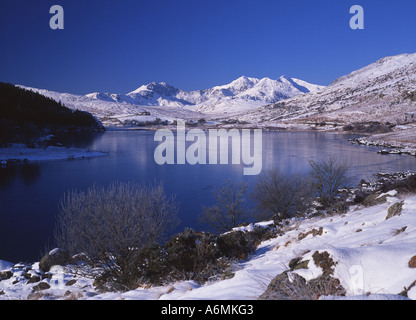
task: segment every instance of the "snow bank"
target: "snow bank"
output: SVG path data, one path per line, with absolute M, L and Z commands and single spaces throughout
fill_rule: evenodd
M 69 148 L 54 146 L 50 146 L 46 148 L 29 148 L 23 145 L 19 144 L 15 144 L 8 148 L 0 148 L 0 160 L 2 164 L 6 164 L 11 161 L 15 162 L 18 161 L 48 161 L 55 160 L 74 159 L 78 159 L 101 156 L 107 155 L 107 153 L 95 151 L 76 148 Z
M 0 260 L 0 271 L 7 270 L 5 269 L 10 269 L 14 264 L 3 260 Z

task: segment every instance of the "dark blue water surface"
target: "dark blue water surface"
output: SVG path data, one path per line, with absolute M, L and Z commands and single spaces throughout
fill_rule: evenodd
M 154 132 L 146 131 L 108 131 L 91 137 L 70 137 L 67 142 L 74 146 L 109 152 L 108 156 L 85 159 L 42 162 L 28 164 L 12 165 L 0 169 L 0 260 L 15 262 L 23 261 L 30 262 L 37 261 L 46 248 L 50 248 L 53 242 L 52 236 L 59 202 L 64 193 L 73 189 L 84 190 L 96 183 L 107 185 L 114 181 L 129 181 L 146 182 L 163 181 L 167 195 L 176 195 L 176 199 L 180 204 L 180 216 L 181 224 L 176 231 L 181 231 L 185 227 L 203 229 L 198 220 L 202 205 L 208 206 L 214 202 L 212 191 L 228 179 L 248 182 L 251 188 L 256 181 L 257 176 L 243 176 L 243 165 L 159 165 L 154 162 L 154 151 L 158 144 L 154 139 Z M 276 167 L 289 173 L 303 173 L 309 170 L 308 159 L 321 160 L 330 156 L 351 163 L 354 176 L 354 182 L 371 177 L 379 171 L 393 171 L 416 170 L 416 158 L 404 155 L 381 155 L 376 152 L 379 148 L 353 145 L 348 142 L 349 136 L 324 133 L 302 132 L 263 132 L 263 146 L 262 159 L 263 169 Z

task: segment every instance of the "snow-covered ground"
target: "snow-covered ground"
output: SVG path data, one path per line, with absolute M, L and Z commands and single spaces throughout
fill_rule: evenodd
M 0 148 L 0 161 L 2 165 L 6 165 L 7 162 L 22 161 L 48 161 L 55 160 L 76 159 L 80 159 L 92 157 L 103 156 L 107 155 L 107 153 L 77 148 L 70 148 L 55 146 L 51 146 L 44 148 L 29 148 L 22 144 L 12 144 L 11 147 L 4 148 Z
M 295 219 L 287 226 L 283 235 L 262 242 L 248 260 L 237 263 L 234 268 L 235 274 L 231 279 L 222 280 L 201 284 L 191 281 L 182 281 L 158 287 L 140 288 L 126 292 L 113 292 L 101 293 L 94 288 L 92 279 L 68 273 L 64 273 L 59 269 L 41 281 L 46 288 L 41 289 L 40 282 L 27 283 L 31 275 L 42 275 L 38 263 L 27 265 L 20 264 L 14 265 L 0 260 L 0 275 L 7 271 L 13 275 L 8 279 L 0 282 L 0 299 L 89 299 L 166 300 L 192 300 L 197 299 L 212 300 L 255 300 L 265 291 L 268 285 L 275 276 L 289 269 L 289 262 L 294 258 L 300 258 L 304 261 L 309 261 L 306 268 L 291 270 L 308 280 L 318 277 L 323 271 L 321 267 L 316 266 L 312 257 L 315 252 L 323 253 L 327 252 L 333 260 L 333 275 L 346 290 L 346 297 L 327 296 L 322 299 L 407 299 L 401 295 L 397 295 L 406 289 L 408 299 L 416 299 L 416 195 L 399 196 L 394 190 L 385 195 L 387 202 L 370 207 L 352 206 L 346 214 L 301 220 Z M 402 210 L 399 214 L 387 219 L 388 210 L 393 204 L 402 202 Z M 262 224 L 267 228 L 267 223 Z

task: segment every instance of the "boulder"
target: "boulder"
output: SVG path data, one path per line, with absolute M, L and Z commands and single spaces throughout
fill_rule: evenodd
M 401 201 L 394 204 L 388 209 L 388 213 L 386 217 L 386 220 L 391 218 L 397 215 L 400 215 L 402 210 L 403 204 L 405 202 Z
M 386 202 L 389 195 L 390 194 L 383 194 L 379 192 L 377 192 L 367 196 L 362 202 L 362 205 L 366 206 L 364 207 L 369 207 L 381 204 Z
M 59 248 L 55 248 L 49 252 L 40 260 L 39 265 L 40 271 L 41 269 L 44 273 L 45 272 L 49 271 L 51 267 L 56 265 L 63 266 L 72 263 L 72 259 L 70 255 L 64 250 Z
M 13 275 L 13 273 L 12 272 L 8 270 L 9 271 L 0 271 L 0 281 L 10 279 Z
M 416 268 L 416 255 L 414 256 L 410 259 L 408 264 L 409 268 Z
M 36 292 L 49 289 L 50 287 L 50 285 L 48 283 L 44 282 L 40 282 L 40 283 L 32 288 L 32 292 Z

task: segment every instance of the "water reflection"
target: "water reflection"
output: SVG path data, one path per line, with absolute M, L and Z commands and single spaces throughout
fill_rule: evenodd
M 4 189 L 10 187 L 11 184 L 17 180 L 22 181 L 24 185 L 28 186 L 35 183 L 37 179 L 41 178 L 41 171 L 39 165 L 34 163 L 18 165 L 12 165 L 4 166 L 0 167 L 0 189 Z
M 146 182 L 163 181 L 167 195 L 175 195 L 180 205 L 180 218 L 182 222 L 177 231 L 186 226 L 196 229 L 201 229 L 198 219 L 202 205 L 209 206 L 214 202 L 213 189 L 230 179 L 236 182 L 245 181 L 252 188 L 258 176 L 243 176 L 244 165 L 227 164 L 223 165 L 159 165 L 154 162 L 154 151 L 158 144 L 153 140 L 155 132 L 141 131 L 109 131 L 104 133 L 85 137 L 72 135 L 67 138 L 71 146 L 109 152 L 109 156 L 70 161 L 54 161 L 45 163 L 12 165 L 0 169 L 0 228 L 0 259 L 15 262 L 22 260 L 35 261 L 51 237 L 58 208 L 58 202 L 67 191 L 75 189 L 83 191 L 95 183 L 107 185 L 114 181 L 127 181 Z M 376 152 L 379 148 L 353 145 L 348 142 L 349 136 L 319 133 L 291 132 L 263 132 L 262 169 L 277 168 L 290 174 L 305 173 L 309 170 L 308 159 L 319 161 L 331 156 L 350 163 L 354 174 L 354 182 L 358 183 L 360 179 L 371 179 L 373 175 L 380 171 L 400 171 L 409 170 L 416 171 L 416 158 L 404 155 L 381 155 Z

